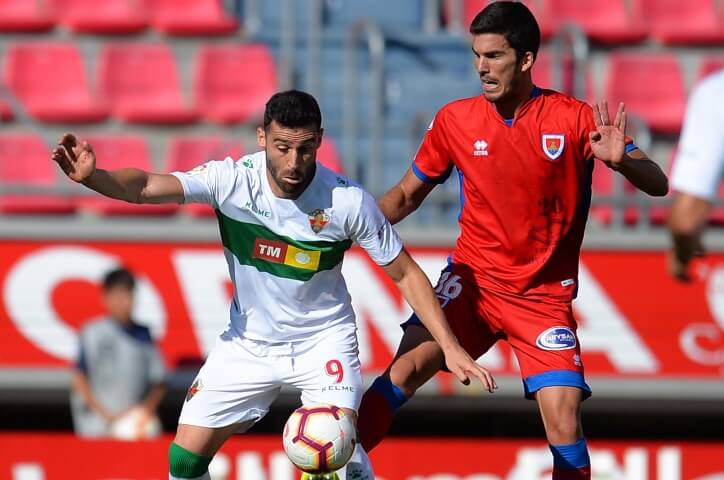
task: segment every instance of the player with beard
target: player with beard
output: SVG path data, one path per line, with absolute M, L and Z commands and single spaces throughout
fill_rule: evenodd
M 176 437 L 169 450 L 169 479 L 209 479 L 208 463 L 230 435 L 245 431 L 261 419 L 284 385 L 300 388 L 302 404 L 333 404 L 355 418 L 362 392 L 355 317 L 341 269 L 345 251 L 356 241 L 392 279 L 437 341 L 446 358 L 446 365 L 463 382 L 476 377 L 491 392 L 495 385 L 489 374 L 469 357 L 452 334 L 427 277 L 404 249 L 400 239 L 371 196 L 358 185 L 316 163 L 316 153 L 322 140 L 321 113 L 315 98 L 303 92 L 289 91 L 273 95 L 266 106 L 263 126 L 256 131 L 260 151 L 237 160 L 210 161 L 188 172 L 154 174 L 131 168 L 112 171 L 97 169 L 92 146 L 66 133 L 52 157 L 72 180 L 111 198 L 137 203 L 207 203 L 215 209 L 234 290 L 229 322 L 189 390 L 180 417 Z

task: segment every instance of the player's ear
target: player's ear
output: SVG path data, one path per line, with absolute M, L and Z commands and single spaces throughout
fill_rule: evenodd
M 324 129 L 320 127 L 317 137 L 317 147 L 318 149 L 321 145 L 323 137 L 324 131 Z
M 257 138 L 258 146 L 262 148 L 266 148 L 266 133 L 264 128 L 262 127 L 258 127 L 257 130 Z
M 527 51 L 524 55 L 521 60 L 521 72 L 525 72 L 530 71 L 533 65 L 535 60 L 535 56 L 533 52 Z

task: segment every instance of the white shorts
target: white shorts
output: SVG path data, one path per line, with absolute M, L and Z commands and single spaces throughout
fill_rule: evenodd
M 356 331 L 352 326 L 346 325 L 332 328 L 329 334 L 309 345 L 302 346 L 298 353 L 277 355 L 269 354 L 262 356 L 253 353 L 238 340 L 222 336 L 217 341 L 188 392 L 179 419 L 179 423 L 212 428 L 217 428 L 243 422 L 249 426 L 264 417 L 283 386 L 292 386 L 301 390 L 302 404 L 324 403 L 354 410 L 358 409 L 363 392 Z

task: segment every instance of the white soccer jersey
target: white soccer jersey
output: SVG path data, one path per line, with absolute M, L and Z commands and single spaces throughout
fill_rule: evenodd
M 716 195 L 724 166 L 724 71 L 720 71 L 703 80 L 693 91 L 688 102 L 684 126 L 679 144 L 679 151 L 673 166 L 671 181 L 673 189 L 704 199 L 711 199 Z
M 372 259 L 380 265 L 388 264 L 398 256 L 402 248 L 401 240 L 379 209 L 374 199 L 358 185 L 318 164 L 314 178 L 299 198 L 292 200 L 279 198 L 272 192 L 266 172 L 266 154 L 259 152 L 237 160 L 211 161 L 187 173 L 173 172 L 182 183 L 186 203 L 208 203 L 216 210 L 226 258 L 234 286 L 229 332 L 257 351 L 262 353 L 273 347 L 276 352 L 293 351 L 295 343 L 317 338 L 329 327 L 346 323 L 353 327 L 355 320 L 350 298 L 341 270 L 344 252 L 355 242 L 365 249 Z

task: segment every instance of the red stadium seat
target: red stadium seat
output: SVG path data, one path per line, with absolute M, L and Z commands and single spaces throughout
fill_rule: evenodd
M 263 113 L 265 104 L 269 98 L 277 89 L 277 78 L 274 60 L 268 48 L 262 44 L 228 45 L 209 45 L 200 50 L 196 67 L 196 75 L 195 90 L 197 106 L 203 116 L 209 120 L 226 124 L 260 118 Z
M 50 159 L 50 151 L 41 138 L 33 135 L 19 134 L 5 134 L 0 136 L 0 192 L 3 185 L 8 185 L 18 188 L 27 188 L 28 193 L 0 193 L 0 212 L 7 214 L 69 214 L 75 212 L 75 207 L 69 198 L 60 196 L 49 191 L 45 193 L 44 189 L 48 190 L 58 186 L 57 179 L 57 166 Z
M 243 154 L 243 150 L 239 141 L 228 141 L 219 136 L 211 136 L 207 137 L 178 137 L 172 140 L 168 153 L 167 170 L 171 172 L 176 171 L 189 171 L 199 165 L 211 160 L 222 160 L 228 156 L 238 160 Z M 215 216 L 214 212 L 209 206 L 200 204 L 189 204 L 182 208 L 190 214 L 196 216 Z
M 541 31 L 541 39 L 546 40 L 553 34 L 553 29 L 546 12 L 540 9 L 536 0 L 525 0 L 524 2 L 529 8 L 536 18 Z M 492 0 L 464 0 L 463 5 L 462 19 L 463 21 L 463 30 L 468 31 L 470 25 L 475 17 Z M 449 2 L 457 0 L 447 0 L 445 5 L 448 12 L 450 9 Z
M 151 23 L 154 28 L 165 33 L 175 35 L 221 35 L 235 32 L 238 28 L 238 21 L 234 18 L 227 15 L 220 0 L 149 0 L 152 13 Z
M 47 31 L 53 28 L 54 22 L 53 18 L 49 15 L 47 9 L 43 8 L 41 2 L 26 0 L 0 0 L 0 32 L 42 32 Z
M 590 39 L 596 42 L 609 44 L 639 42 L 647 36 L 647 32 L 643 24 L 627 10 L 627 6 L 625 0 L 599 0 L 595 2 L 589 2 L 578 0 L 542 0 L 542 7 L 546 15 L 554 25 L 556 30 L 566 23 L 573 23 L 578 25 Z
M 78 49 L 72 44 L 31 43 L 11 45 L 7 51 L 5 67 L 5 82 L 20 100 L 31 116 L 42 121 L 69 123 L 93 122 L 103 120 L 107 115 L 106 107 L 91 93 L 85 73 L 85 66 Z
M 614 53 L 609 56 L 609 65 L 605 93 L 610 105 L 616 105 L 621 101 L 625 102 L 627 111 L 642 117 L 649 127 L 656 131 L 669 134 L 677 134 L 680 130 L 685 108 L 685 89 L 681 71 L 676 56 L 669 54 L 660 54 Z
M 109 101 L 113 115 L 127 122 L 134 123 L 165 124 L 184 124 L 194 122 L 197 117 L 196 112 L 186 105 L 182 97 L 174 55 L 168 45 L 158 44 L 109 44 L 102 49 L 98 65 L 100 84 L 103 92 Z
M 613 192 L 613 172 L 603 164 L 597 161 L 595 164 L 592 179 L 592 192 L 594 196 L 610 196 Z M 610 224 L 612 220 L 612 207 L 606 204 L 600 205 L 592 204 L 589 217 L 601 224 L 606 225 Z
M 137 168 L 147 171 L 155 170 L 152 166 L 145 140 L 141 137 L 125 136 L 102 136 L 92 137 L 82 138 L 92 145 L 96 156 L 98 168 L 113 170 L 123 168 Z M 77 202 L 83 209 L 104 215 L 167 215 L 178 211 L 178 205 L 144 205 L 132 204 L 104 197 L 97 194 L 79 197 Z
M 601 162 L 596 159 L 592 181 L 592 191 L 595 196 L 609 196 L 614 194 L 614 177 L 616 173 Z M 604 225 L 609 225 L 613 219 L 613 206 L 606 204 L 600 205 L 592 205 L 590 212 L 590 218 Z M 635 225 L 638 221 L 640 217 L 639 211 L 635 205 L 628 204 L 623 206 L 624 210 L 623 215 L 623 221 L 625 225 Z M 626 197 L 637 195 L 637 191 L 635 187 L 623 178 L 624 185 L 621 194 Z
M 551 51 L 541 49 L 538 53 L 532 72 L 533 81 L 538 87 L 549 89 L 556 89 L 568 95 L 575 95 L 574 86 L 574 77 L 573 60 L 569 57 L 563 58 L 563 70 L 561 73 L 561 79 L 562 83 L 558 88 L 554 83 Z M 584 94 L 582 100 L 592 99 L 593 95 L 593 80 L 587 67 L 584 76 Z
M 638 11 L 638 17 L 644 19 L 648 24 L 651 36 L 665 44 L 712 44 L 724 42 L 724 25 L 721 16 L 717 14 L 714 0 L 635 0 L 635 7 Z
M 317 160 L 323 165 L 336 173 L 343 174 L 344 170 L 342 162 L 335 144 L 330 138 L 324 137 L 321 145 L 317 152 Z
M 147 15 L 146 0 L 51 0 L 51 4 L 59 23 L 75 32 L 109 34 L 136 33 L 146 28 L 148 22 Z
M 9 104 L 4 101 L 0 97 L 0 121 L 9 121 L 14 118 L 14 114 Z
M 724 69 L 724 56 L 708 56 L 703 59 L 698 71 L 697 76 L 697 80 L 700 80 L 709 75 L 719 70 Z

